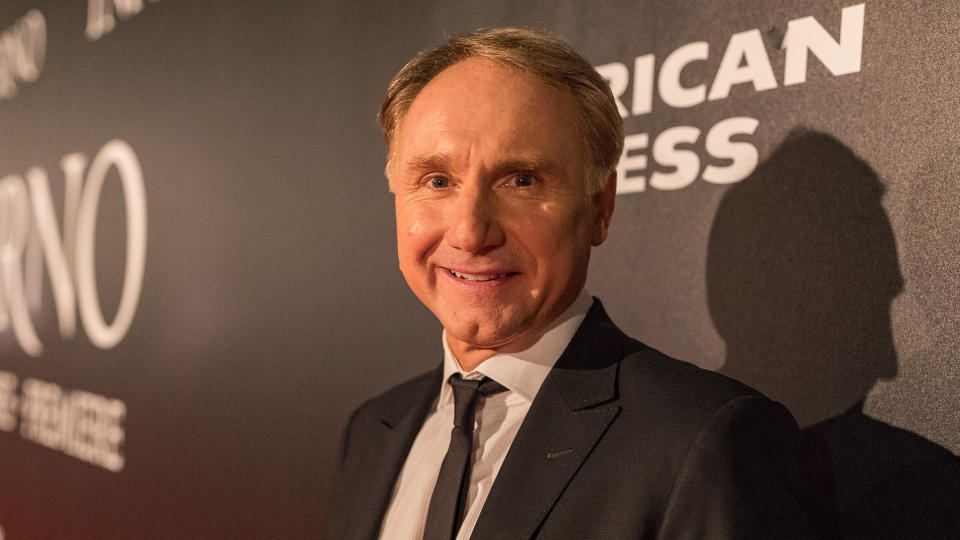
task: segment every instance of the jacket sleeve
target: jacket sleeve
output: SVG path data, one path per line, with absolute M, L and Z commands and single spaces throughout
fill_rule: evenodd
M 351 493 L 350 486 L 350 481 L 347 477 L 344 465 L 350 450 L 350 441 L 354 423 L 360 410 L 358 407 L 351 415 L 343 430 L 338 461 L 338 467 L 334 484 L 333 497 L 333 511 L 329 515 L 326 530 L 328 538 L 333 539 L 343 538 L 346 533 L 346 522 L 348 502 Z
M 673 482 L 659 535 L 660 539 L 770 539 L 816 538 L 808 483 L 805 471 L 800 432 L 793 417 L 782 405 L 757 395 L 738 397 L 717 410 L 690 446 Z

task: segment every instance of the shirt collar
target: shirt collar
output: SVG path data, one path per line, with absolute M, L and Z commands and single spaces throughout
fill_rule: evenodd
M 452 401 L 452 389 L 447 382 L 452 374 L 459 372 L 464 379 L 473 379 L 485 376 L 490 377 L 511 391 L 532 402 L 549 372 L 572 339 L 593 303 L 591 297 L 584 288 L 570 307 L 554 321 L 540 339 L 529 348 L 518 352 L 497 354 L 485 360 L 473 371 L 468 373 L 463 371 L 447 343 L 445 329 L 442 335 L 442 342 L 444 350 L 444 374 L 437 407 Z

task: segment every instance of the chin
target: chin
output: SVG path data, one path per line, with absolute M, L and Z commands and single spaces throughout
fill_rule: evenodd
M 448 336 L 459 341 L 469 343 L 473 345 L 483 347 L 495 342 L 498 333 L 495 326 L 488 323 L 477 321 L 466 321 L 458 319 L 445 321 L 441 320 Z
M 504 346 L 520 338 L 520 324 L 515 321 L 502 320 L 498 317 L 482 319 L 453 317 L 446 321 L 441 321 L 449 337 L 478 348 L 495 348 Z

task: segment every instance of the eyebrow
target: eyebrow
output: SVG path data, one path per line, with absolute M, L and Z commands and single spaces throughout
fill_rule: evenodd
M 445 168 L 451 161 L 450 155 L 440 153 L 423 156 L 412 156 L 404 165 L 405 169 L 410 169 L 419 171 Z
M 499 161 L 493 166 L 493 170 L 499 174 L 511 171 L 524 171 L 539 172 L 548 174 L 557 172 L 559 168 L 556 164 L 548 160 L 520 157 L 522 158 L 511 158 Z M 448 167 L 452 159 L 448 154 L 438 153 L 422 156 L 412 156 L 403 167 L 408 170 L 421 171 L 441 169 Z

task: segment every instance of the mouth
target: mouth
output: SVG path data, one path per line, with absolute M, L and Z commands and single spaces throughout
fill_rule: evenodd
M 463 281 L 474 282 L 487 282 L 506 279 L 506 278 L 516 274 L 516 272 L 490 273 L 469 273 L 456 271 L 448 268 L 443 269 L 455 278 Z

